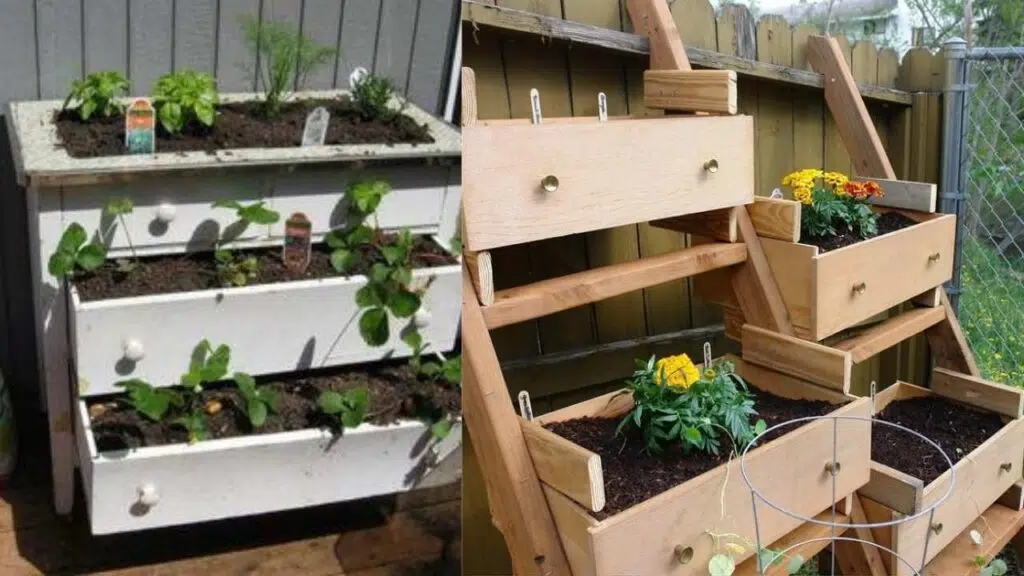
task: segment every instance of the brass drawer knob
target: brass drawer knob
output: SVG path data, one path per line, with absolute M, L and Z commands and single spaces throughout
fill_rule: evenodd
M 943 527 L 943 523 L 933 523 L 930 527 L 930 528 L 934 534 L 939 535 L 942 531 Z
M 703 166 L 704 170 L 710 173 L 717 173 L 719 166 L 719 162 L 715 159 L 711 159 L 705 162 Z
M 692 547 L 685 547 L 681 545 L 677 545 L 674 549 L 674 555 L 678 564 L 684 565 L 688 563 L 692 560 L 694 552 Z
M 853 285 L 852 291 L 857 294 L 864 294 L 866 291 L 866 282 L 861 282 Z
M 830 461 L 825 464 L 825 471 L 834 476 L 838 475 L 841 470 L 841 463 L 837 461 Z
M 930 263 L 934 263 L 939 261 L 942 255 L 938 252 L 936 252 L 929 255 L 928 259 Z
M 1012 463 L 1010 462 L 1004 462 L 1000 464 L 1000 470 L 1006 472 L 1010 472 L 1012 469 Z
M 542 179 L 541 184 L 542 188 L 547 192 L 553 192 L 557 190 L 559 186 L 559 181 L 557 177 L 553 175 L 547 175 Z

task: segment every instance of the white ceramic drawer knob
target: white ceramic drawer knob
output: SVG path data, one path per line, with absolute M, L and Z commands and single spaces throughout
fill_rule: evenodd
M 427 310 L 421 307 L 414 315 L 414 322 L 417 328 L 424 328 L 430 325 L 431 313 Z
M 173 221 L 176 215 L 176 207 L 169 203 L 163 203 L 156 208 L 156 217 L 160 222 L 167 223 Z
M 123 346 L 124 356 L 127 360 L 135 362 L 139 361 L 145 357 L 145 351 L 142 343 L 138 340 L 130 338 L 125 340 Z
M 159 501 L 159 494 L 155 485 L 146 483 L 137 489 L 138 497 L 138 502 L 144 506 L 149 507 L 155 506 Z

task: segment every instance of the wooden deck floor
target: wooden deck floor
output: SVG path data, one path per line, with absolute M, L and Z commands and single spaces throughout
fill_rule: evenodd
M 98 574 L 123 576 L 195 574 L 221 575 L 399 576 L 460 574 L 461 561 L 461 529 L 460 490 L 458 484 L 391 496 L 291 512 L 120 535 L 91 537 L 80 491 L 73 518 L 66 520 L 52 514 L 45 425 L 42 420 L 18 423 L 22 445 L 17 470 L 0 490 L 0 574 L 7 576 L 46 574 Z

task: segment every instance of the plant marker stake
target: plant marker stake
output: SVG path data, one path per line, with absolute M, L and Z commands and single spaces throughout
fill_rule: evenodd
M 324 144 L 329 123 L 330 115 L 328 111 L 323 107 L 317 107 L 307 116 L 304 127 L 301 144 L 302 147 L 317 146 L 323 146 Z
M 542 121 L 540 98 L 538 90 L 533 87 L 530 92 L 532 115 L 532 124 L 540 124 Z
M 876 391 L 877 385 L 876 381 L 871 381 L 870 386 L 869 396 L 873 403 L 876 395 Z
M 295 212 L 285 221 L 285 234 L 283 252 L 283 261 L 289 272 L 296 276 L 302 275 L 308 268 L 311 258 L 311 222 L 303 213 Z
M 130 154 L 155 154 L 155 134 L 156 116 L 151 101 L 147 98 L 136 98 L 131 101 L 125 113 L 125 146 Z
M 600 122 L 605 122 L 608 120 L 607 105 L 607 101 L 606 94 L 602 92 L 598 93 L 598 116 Z
M 530 402 L 529 394 L 525 389 L 518 394 L 519 407 L 521 416 L 526 420 L 529 421 L 533 420 L 532 406 Z
M 349 81 L 350 89 L 355 90 L 356 86 L 362 82 L 362 81 L 369 73 L 367 69 L 363 67 L 356 67 L 351 73 L 349 77 Z
M 707 370 L 711 368 L 712 364 L 712 355 L 711 346 L 710 342 L 705 342 L 703 347 L 704 359 L 704 369 Z

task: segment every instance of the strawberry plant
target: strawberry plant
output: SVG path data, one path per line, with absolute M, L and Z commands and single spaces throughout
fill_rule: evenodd
M 181 378 L 181 384 L 185 390 L 184 415 L 176 419 L 174 423 L 181 425 L 187 430 L 190 444 L 207 438 L 207 433 L 205 425 L 204 408 L 200 396 L 203 391 L 203 385 L 222 379 L 227 373 L 230 360 L 230 348 L 226 345 L 220 345 L 214 348 L 207 339 L 203 339 L 193 351 L 188 370 Z
M 182 395 L 176 391 L 166 388 L 158 388 L 140 379 L 131 379 L 114 383 L 118 387 L 125 388 L 128 394 L 128 401 L 137 412 L 156 422 L 160 422 L 168 410 L 173 406 L 181 407 L 184 401 Z
M 209 127 L 213 125 L 216 116 L 215 107 L 220 101 L 215 79 L 211 76 L 188 69 L 162 75 L 158 80 L 154 90 L 154 106 L 162 126 L 169 134 L 179 134 L 188 125 L 197 123 Z
M 251 280 L 259 277 L 260 267 L 258 259 L 252 255 L 238 258 L 229 250 L 223 249 L 214 251 L 215 262 L 217 269 L 217 275 L 221 285 L 239 287 L 244 286 Z
M 126 273 L 131 272 L 137 264 L 138 258 L 134 245 L 131 239 L 129 230 L 124 216 L 133 212 L 133 203 L 131 199 L 126 197 L 119 197 L 110 199 L 105 207 L 105 213 L 116 218 L 123 228 L 129 248 L 132 254 L 132 261 L 121 259 L 117 261 L 119 272 Z M 113 232 L 113 226 L 109 231 Z
M 380 346 L 386 343 L 390 334 L 388 312 L 399 318 L 411 318 L 421 305 L 420 295 L 408 289 L 408 285 L 412 279 L 412 258 L 413 239 L 407 230 L 398 233 L 396 243 L 380 247 L 385 262 L 375 262 L 371 268 L 366 285 L 356 292 L 356 304 L 364 310 L 359 320 L 360 333 L 365 341 L 372 346 Z
M 367 414 L 369 403 L 369 391 L 365 388 L 353 388 L 343 392 L 323 391 L 319 397 L 317 402 L 323 412 L 336 418 L 343 427 L 350 428 L 358 427 L 364 420 Z
M 48 270 L 51 275 L 59 279 L 70 278 L 80 272 L 86 272 L 94 270 L 103 264 L 107 251 L 104 245 L 98 242 L 88 242 L 88 236 L 85 230 L 80 224 L 72 222 L 63 233 L 54 252 L 50 257 L 48 263 Z
M 264 201 L 259 201 L 248 205 L 244 205 L 235 200 L 219 200 L 213 203 L 213 207 L 223 208 L 227 208 L 235 210 L 237 219 L 244 229 L 250 224 L 272 225 L 278 222 L 280 218 L 280 213 L 266 207 Z
M 254 379 L 251 375 L 243 373 L 234 373 L 233 379 L 239 391 L 246 403 L 246 413 L 253 427 L 257 428 L 263 426 L 270 411 L 276 411 L 276 396 L 272 390 L 265 386 L 257 386 Z
M 123 113 L 124 107 L 116 98 L 126 94 L 130 91 L 130 83 L 121 73 L 114 71 L 103 71 L 90 74 L 84 78 L 73 82 L 71 89 L 62 106 L 62 110 L 76 110 L 81 121 L 88 121 L 92 116 L 97 114 L 104 117 L 108 117 Z
M 233 232 L 229 235 L 226 230 L 223 238 L 219 242 L 214 252 L 214 256 L 218 277 L 222 286 L 244 286 L 251 280 L 258 277 L 260 270 L 259 261 L 254 257 L 237 257 L 224 246 L 244 231 L 252 223 L 271 226 L 280 220 L 280 215 L 277 211 L 267 208 L 264 201 L 260 201 L 247 205 L 241 203 L 235 200 L 220 200 L 213 203 L 213 207 L 234 209 L 237 219 L 237 223 L 231 226 Z

